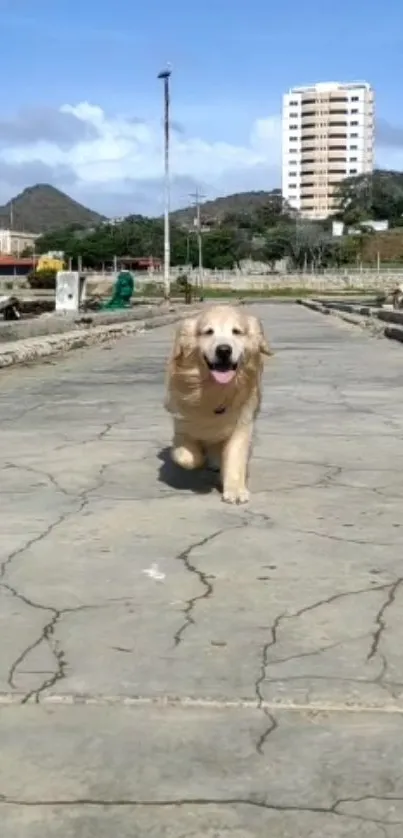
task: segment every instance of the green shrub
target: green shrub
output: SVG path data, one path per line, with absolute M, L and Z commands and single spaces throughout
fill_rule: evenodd
M 46 289 L 55 290 L 56 284 L 56 271 L 51 269 L 43 269 L 35 272 L 31 272 L 27 277 L 28 283 L 30 288 L 35 289 Z
M 164 288 L 163 283 L 159 282 L 147 282 L 140 288 L 140 294 L 144 296 L 163 296 L 163 292 Z

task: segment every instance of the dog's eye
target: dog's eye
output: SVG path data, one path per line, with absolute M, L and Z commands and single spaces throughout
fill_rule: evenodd
M 214 332 L 213 328 L 209 327 L 203 331 L 203 335 L 206 336 L 210 336 L 214 334 Z
M 232 330 L 232 334 L 235 336 L 240 336 L 243 334 L 241 329 L 237 327 L 234 327 Z

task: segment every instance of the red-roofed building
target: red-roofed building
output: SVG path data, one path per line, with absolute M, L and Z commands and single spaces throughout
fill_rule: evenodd
M 14 257 L 10 255 L 0 255 L 0 276 L 24 276 L 31 272 L 34 269 L 35 261 L 33 257 L 21 258 Z

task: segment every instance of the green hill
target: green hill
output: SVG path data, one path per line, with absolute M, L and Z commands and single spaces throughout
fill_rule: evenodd
M 6 204 L 0 207 L 0 227 L 9 228 L 12 220 L 13 229 L 20 231 L 36 233 L 43 233 L 75 225 L 86 228 L 98 225 L 105 217 L 89 209 L 77 202 L 61 191 L 48 184 L 38 184 L 27 188 Z

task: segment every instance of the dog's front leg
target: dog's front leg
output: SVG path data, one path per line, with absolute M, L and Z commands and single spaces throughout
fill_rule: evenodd
M 171 455 L 174 462 L 182 468 L 189 470 L 200 468 L 204 465 L 205 457 L 202 447 L 198 442 L 182 432 L 176 431 L 174 435 L 173 445 Z
M 248 502 L 249 498 L 249 492 L 247 488 L 247 473 L 252 431 L 252 426 L 248 424 L 243 425 L 239 425 L 229 440 L 224 445 L 222 453 L 222 471 L 223 493 L 223 501 L 229 503 L 236 503 L 240 504 Z

